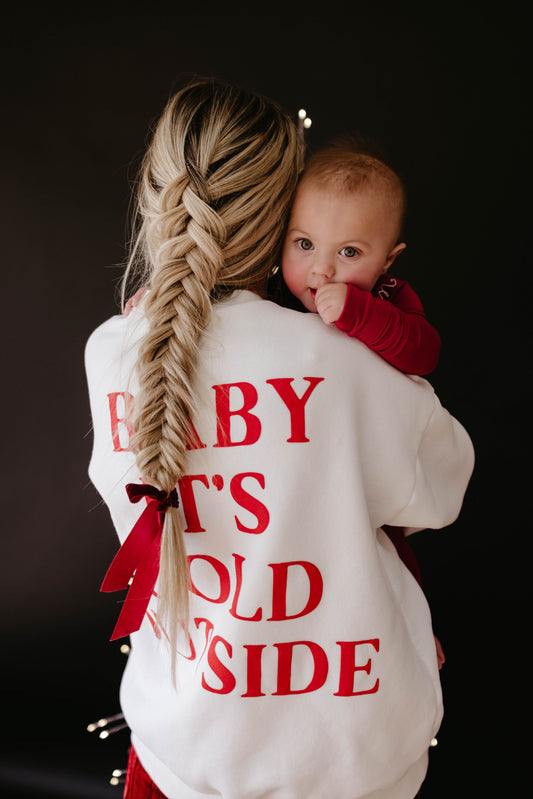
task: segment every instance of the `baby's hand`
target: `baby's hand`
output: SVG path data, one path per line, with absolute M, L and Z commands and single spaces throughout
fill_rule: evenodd
M 329 283 L 319 288 L 316 292 L 315 301 L 317 311 L 324 322 L 329 325 L 334 324 L 340 317 L 345 304 L 348 288 L 346 284 L 342 283 Z
M 143 287 L 137 291 L 133 297 L 129 299 L 125 305 L 123 314 L 127 317 L 133 309 L 139 302 L 147 290 L 147 287 Z

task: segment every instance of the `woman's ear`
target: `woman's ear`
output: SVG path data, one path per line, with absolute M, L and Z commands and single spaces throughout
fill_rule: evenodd
M 387 257 L 386 261 L 384 265 L 383 272 L 386 272 L 394 261 L 397 256 L 406 248 L 406 243 L 402 242 L 394 247 L 389 253 Z

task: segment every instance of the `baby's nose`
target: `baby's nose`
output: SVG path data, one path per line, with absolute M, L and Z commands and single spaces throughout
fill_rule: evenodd
M 331 279 L 335 273 L 335 268 L 333 263 L 327 259 L 317 259 L 313 266 L 313 270 L 316 275 L 322 276 L 327 279 Z

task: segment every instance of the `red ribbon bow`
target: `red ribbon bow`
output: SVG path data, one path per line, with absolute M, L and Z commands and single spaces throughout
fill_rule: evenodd
M 139 630 L 154 588 L 159 571 L 161 538 L 166 508 L 179 506 L 177 491 L 173 489 L 169 494 L 152 486 L 141 484 L 127 484 L 126 488 L 130 501 L 135 503 L 145 497 L 149 503 L 115 556 L 106 574 L 100 590 L 106 592 L 126 589 L 133 577 L 127 596 L 110 640 L 115 640 Z

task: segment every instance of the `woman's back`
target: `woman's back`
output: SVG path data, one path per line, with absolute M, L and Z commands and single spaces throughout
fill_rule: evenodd
M 179 482 L 180 513 L 190 570 L 190 632 L 179 639 L 174 686 L 166 629 L 159 623 L 157 597 L 153 595 L 140 630 L 132 635 L 132 647 L 121 690 L 121 701 L 140 760 L 169 799 L 215 795 L 233 799 L 268 797 L 303 799 L 412 799 L 425 775 L 428 746 L 440 723 L 442 707 L 429 610 L 424 595 L 379 527 L 384 524 L 440 528 L 457 516 L 472 467 L 471 443 L 461 426 L 442 409 L 428 383 L 402 375 L 362 346 L 323 326 L 317 317 L 283 309 L 249 292 L 239 292 L 216 304 L 202 344 L 193 390 L 197 400 L 185 471 Z M 124 409 L 138 391 L 133 372 L 146 323 L 141 307 L 128 317 L 114 317 L 93 333 L 87 348 L 87 367 L 95 435 L 90 475 L 109 507 L 121 540 L 125 539 L 143 509 L 129 502 L 124 485 L 139 481 L 138 468 L 128 446 L 129 432 Z

